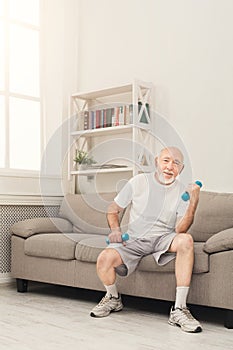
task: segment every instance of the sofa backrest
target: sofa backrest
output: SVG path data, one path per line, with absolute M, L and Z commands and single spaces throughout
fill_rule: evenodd
M 219 193 L 213 192 L 201 191 L 200 198 L 197 210 L 195 215 L 194 222 L 189 231 L 193 235 L 194 241 L 198 241 L 205 242 L 209 238 L 215 234 L 223 230 L 233 227 L 233 193 Z
M 73 225 L 73 230 L 76 232 L 82 232 L 107 235 L 109 233 L 109 229 L 106 216 L 108 206 L 113 200 L 116 195 L 116 192 L 95 194 L 97 193 L 85 194 L 66 194 L 60 207 L 59 216 L 69 220 Z M 233 193 L 221 193 L 201 191 L 200 198 L 194 222 L 189 231 L 192 235 L 195 241 L 205 242 L 216 233 L 229 228 L 233 228 Z M 123 231 L 126 231 L 129 218 L 129 209 L 128 207 L 122 219 L 121 227 Z M 123 212 L 120 217 L 120 223 L 121 221 Z
M 116 195 L 116 192 L 109 193 L 100 193 L 78 194 L 69 194 L 65 195 L 59 211 L 59 216 L 63 218 L 67 219 L 73 224 L 73 228 L 74 232 L 81 232 L 97 234 L 102 234 L 107 235 L 109 232 L 109 228 L 106 217 L 107 211 L 109 205 L 113 200 Z

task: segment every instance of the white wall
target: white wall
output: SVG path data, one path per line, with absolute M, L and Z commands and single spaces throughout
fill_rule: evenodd
M 91 90 L 130 82 L 135 78 L 153 82 L 156 86 L 156 108 L 159 113 L 166 117 L 182 138 L 192 161 L 193 173 L 193 178 L 203 180 L 205 190 L 225 192 L 233 192 L 233 143 L 232 139 L 233 123 L 233 105 L 232 101 L 233 91 L 233 23 L 232 19 L 233 7 L 233 0 L 116 0 L 79 0 L 79 39 L 78 90 Z
M 68 139 L 68 133 L 69 103 L 70 95 L 77 90 L 78 41 L 78 28 L 77 24 L 78 14 L 78 0 L 43 0 L 44 5 L 43 12 L 43 24 L 42 51 L 44 53 L 41 74 L 43 83 L 42 87 L 44 116 L 44 125 L 45 135 L 44 154 L 41 169 L 45 175 L 40 182 L 40 189 L 42 193 L 54 193 L 63 194 L 64 191 L 62 178 L 67 179 L 67 166 L 63 166 L 64 158 L 67 151 Z M 55 174 L 58 178 L 51 181 L 49 177 Z

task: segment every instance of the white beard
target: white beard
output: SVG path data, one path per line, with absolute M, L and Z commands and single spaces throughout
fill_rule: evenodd
M 158 172 L 158 177 L 160 182 L 166 185 L 168 185 L 174 182 L 175 181 L 175 177 L 173 176 L 169 179 L 165 179 L 162 173 Z

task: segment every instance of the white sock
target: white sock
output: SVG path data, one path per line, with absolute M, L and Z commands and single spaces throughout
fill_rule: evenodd
M 107 296 L 111 296 L 110 295 L 114 297 L 118 298 L 118 292 L 115 284 L 111 284 L 113 285 L 104 285 L 104 288 L 105 286 L 107 292 Z
M 189 290 L 189 287 L 185 287 L 186 286 L 182 287 L 177 287 L 176 290 L 176 296 L 175 307 L 173 308 L 182 308 L 186 307 L 186 302 Z

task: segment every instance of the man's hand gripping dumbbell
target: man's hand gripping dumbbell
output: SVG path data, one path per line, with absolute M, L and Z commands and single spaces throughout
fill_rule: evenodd
M 122 243 L 123 245 L 127 244 L 125 243 L 128 239 L 129 241 L 129 237 L 128 233 L 123 233 L 118 229 L 113 229 L 109 235 L 107 239 L 106 237 L 106 242 L 107 244 L 114 243 Z

